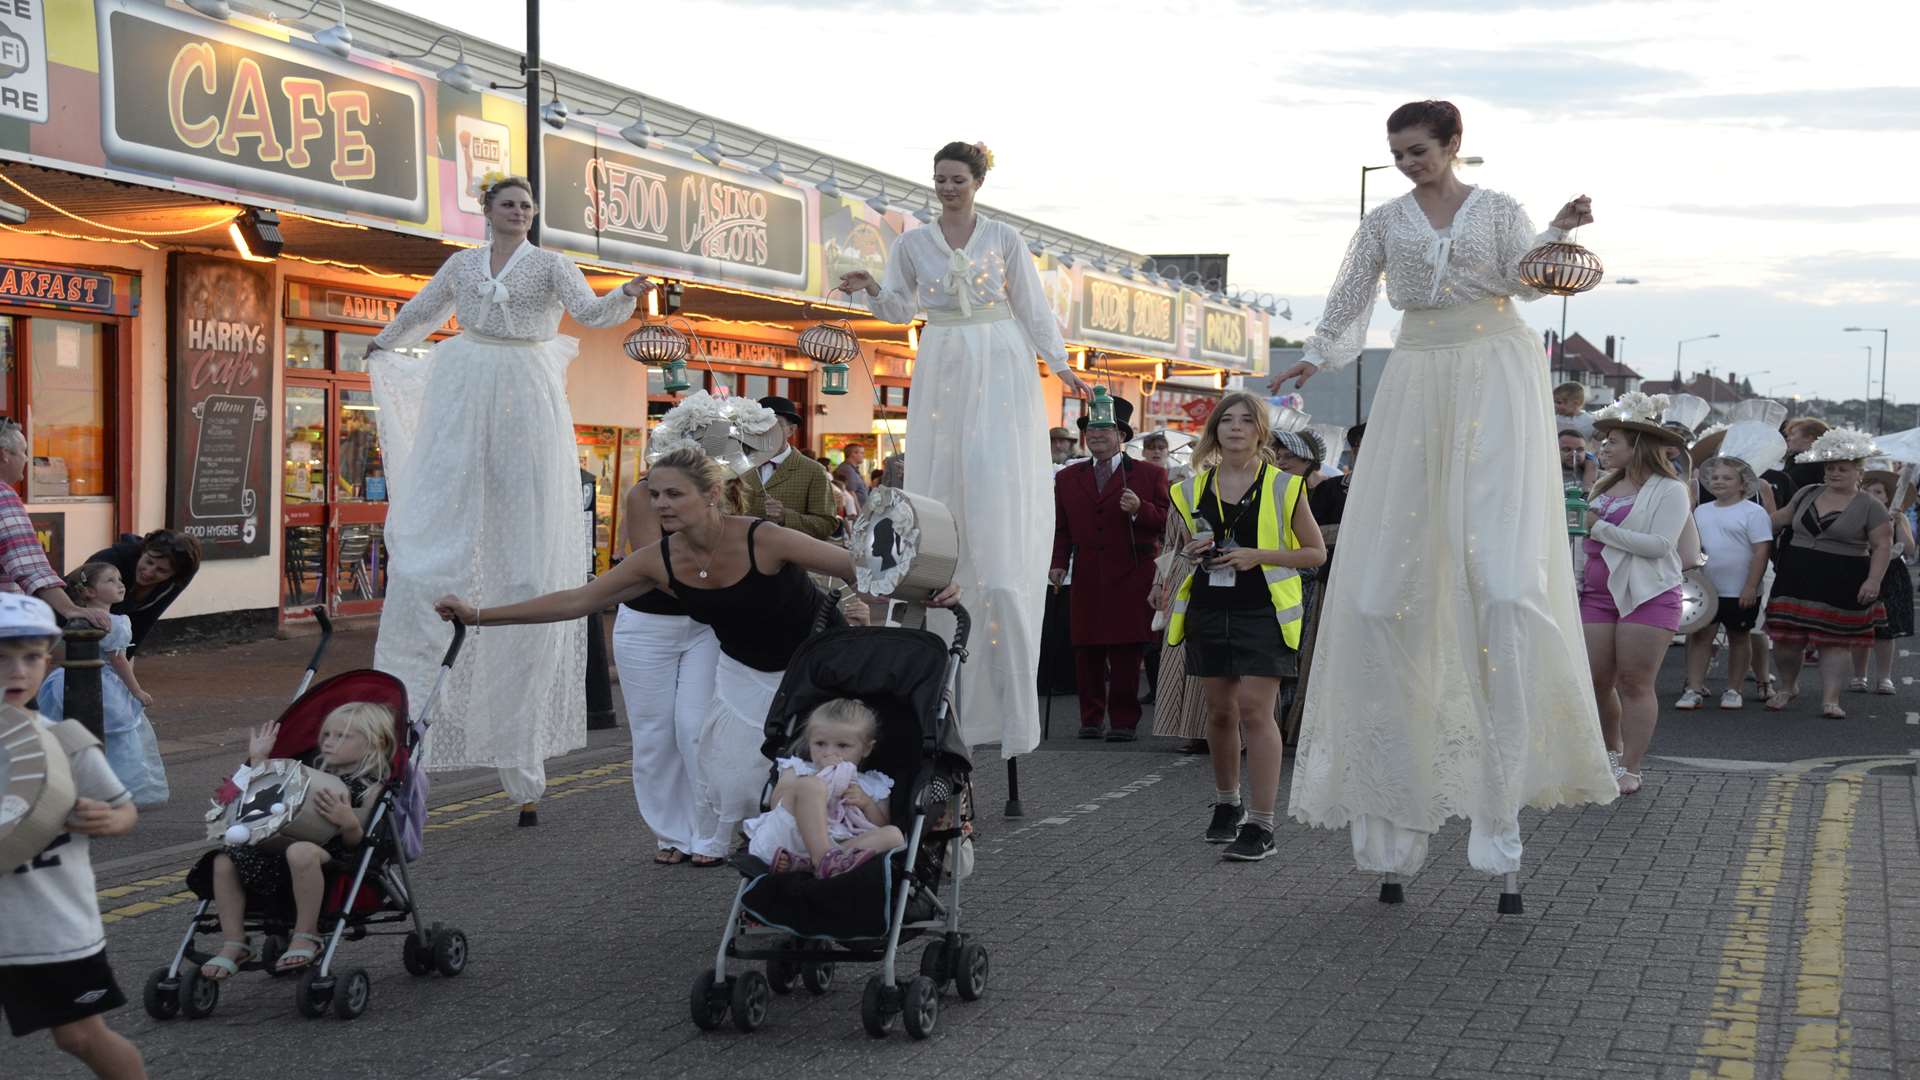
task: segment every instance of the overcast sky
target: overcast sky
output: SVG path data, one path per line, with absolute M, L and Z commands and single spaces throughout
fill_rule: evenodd
M 1406 99 L 1449 97 L 1465 113 L 1465 153 L 1487 158 L 1465 178 L 1516 195 L 1542 224 L 1569 195 L 1591 194 L 1598 220 L 1578 237 L 1631 285 L 1608 284 L 1571 302 L 1569 331 L 1625 337 L 1624 359 L 1648 378 L 1670 378 L 1678 339 L 1720 333 L 1686 348 L 1686 369 L 1749 372 L 1764 393 L 1862 397 L 1870 344 L 1877 395 L 1880 335 L 1841 333 L 1848 324 L 1892 329 L 1888 393 L 1903 406 L 1920 402 L 1920 66 L 1913 64 L 1908 2 L 1509 3 L 1504 0 L 1205 0 L 1183 4 L 1142 0 L 721 0 L 633 6 L 630 23 L 601 0 L 543 0 L 546 57 L 638 90 L 912 178 L 930 174 L 930 151 L 953 138 L 987 140 L 998 160 L 982 200 L 1139 252 L 1229 251 L 1234 283 L 1289 297 L 1297 320 L 1316 316 L 1358 214 L 1358 167 L 1386 163 L 1384 116 Z M 518 49 L 524 8 L 512 0 L 388 0 L 444 24 Z M 1370 176 L 1370 204 L 1407 189 L 1391 169 Z M 1546 299 L 1522 309 L 1537 327 L 1558 326 L 1560 302 Z M 1374 334 L 1384 344 L 1392 313 L 1381 303 Z

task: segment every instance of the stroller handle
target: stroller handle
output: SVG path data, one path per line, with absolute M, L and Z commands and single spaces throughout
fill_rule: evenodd
M 324 607 L 315 605 L 309 613 L 321 630 L 320 639 L 307 667 L 308 672 L 315 672 L 320 668 L 322 659 L 330 644 L 334 630 L 332 622 Z
M 956 619 L 956 627 L 950 649 L 951 654 L 964 657 L 966 653 L 966 647 L 970 632 L 971 616 L 963 605 L 956 603 L 949 609 Z
M 453 630 L 453 637 L 441 663 L 442 668 L 452 668 L 461 650 L 467 631 L 466 624 L 457 620 L 452 622 Z

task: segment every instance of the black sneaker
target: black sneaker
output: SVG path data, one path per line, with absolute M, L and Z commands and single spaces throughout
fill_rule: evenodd
M 1238 861 L 1261 861 L 1275 853 L 1274 832 L 1252 822 L 1246 822 L 1240 827 L 1238 835 L 1223 851 L 1223 859 Z
M 1096 725 L 1084 725 L 1079 728 L 1078 738 L 1085 740 L 1099 740 L 1103 738 L 1105 733 L 1103 727 Z
M 1213 807 L 1213 819 L 1204 834 L 1207 843 L 1227 844 L 1234 840 L 1244 820 L 1244 808 L 1237 804 L 1216 803 Z

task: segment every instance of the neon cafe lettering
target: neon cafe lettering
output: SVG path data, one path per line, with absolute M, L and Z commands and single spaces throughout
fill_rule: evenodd
M 331 131 L 332 156 L 327 168 L 335 181 L 370 180 L 376 175 L 375 155 L 362 130 L 372 117 L 371 97 L 363 90 L 330 90 L 318 79 L 290 76 L 281 78 L 271 91 L 257 61 L 243 55 L 234 66 L 232 84 L 214 109 L 202 112 L 190 110 L 188 98 L 195 83 L 203 95 L 218 95 L 217 58 L 213 45 L 199 41 L 181 47 L 169 67 L 167 101 L 173 131 L 183 144 L 196 150 L 211 146 L 220 154 L 235 159 L 252 158 L 245 164 L 283 163 L 301 171 L 315 165 L 308 144 Z M 286 131 L 276 130 L 269 106 L 275 95 L 286 103 Z M 243 140 L 252 143 L 243 151 Z

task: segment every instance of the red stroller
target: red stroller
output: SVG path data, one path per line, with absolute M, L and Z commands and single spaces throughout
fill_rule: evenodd
M 361 845 L 348 866 L 330 868 L 318 925 L 326 945 L 313 963 L 299 970 L 294 1001 L 301 1015 L 318 1018 L 330 1010 L 344 1021 L 357 1018 L 369 1008 L 371 980 L 364 967 L 336 968 L 336 953 L 344 939 L 360 940 L 370 933 L 404 933 L 403 962 L 409 974 L 457 976 L 467 963 L 467 939 L 461 929 L 425 921 L 406 865 L 423 826 L 424 804 L 414 758 L 429 724 L 434 701 L 463 644 L 465 626 L 453 623 L 453 638 L 418 723 L 409 723 L 405 685 L 389 674 L 368 669 L 347 672 L 311 685 L 333 631 L 329 619 L 317 608 L 313 613 L 322 630 L 322 638 L 307 668 L 295 699 L 282 715 L 272 757 L 289 759 L 314 750 L 326 715 L 342 705 L 361 701 L 385 706 L 394 714 L 396 726 L 390 780 L 378 796 Z M 222 936 L 212 902 L 210 851 L 189 875 L 188 884 L 201 898 L 172 962 L 154 970 L 145 985 L 144 1004 L 149 1015 L 163 1021 L 182 1013 L 192 1020 L 208 1017 L 217 1005 L 222 985 L 199 974 L 212 955 L 195 947 L 201 933 Z M 284 975 L 276 966 L 290 939 L 295 917 L 290 902 L 248 911 L 245 928 L 266 938 L 259 957 L 240 964 L 240 969 Z M 403 931 L 369 929 L 412 923 Z

